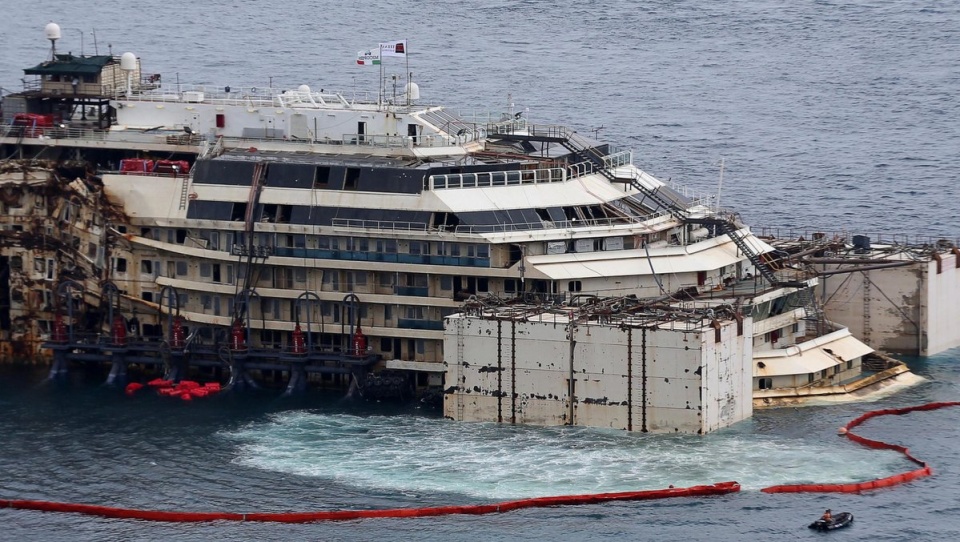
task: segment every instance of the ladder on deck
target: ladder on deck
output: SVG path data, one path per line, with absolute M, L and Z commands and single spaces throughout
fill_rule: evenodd
M 611 182 L 628 184 L 654 202 L 659 208 L 667 210 L 670 214 L 681 221 L 686 218 L 686 210 L 674 201 L 661 195 L 658 189 L 650 189 L 639 183 L 635 177 L 618 177 L 608 166 L 604 159 L 605 157 L 597 148 L 591 145 L 589 141 L 574 133 L 565 131 L 561 133 L 565 136 L 561 141 L 561 145 L 590 162 L 598 172 Z
M 456 383 L 454 390 L 457 402 L 456 407 L 456 421 L 463 421 L 465 407 L 464 400 L 465 390 L 463 389 L 464 379 L 462 372 L 465 361 L 464 356 L 464 318 L 462 314 L 457 320 L 457 340 Z
M 181 181 L 181 190 L 179 206 L 179 210 L 186 210 L 189 199 L 190 175 L 183 175 Z
M 773 285 L 786 284 L 779 280 L 775 273 L 776 261 L 765 254 L 761 254 L 746 241 L 746 234 L 742 233 L 740 227 L 732 220 L 717 217 L 690 218 L 687 222 L 708 226 L 714 226 L 729 237 L 754 266 L 761 277 Z

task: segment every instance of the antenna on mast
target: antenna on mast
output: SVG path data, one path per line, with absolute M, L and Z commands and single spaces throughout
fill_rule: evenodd
M 59 25 L 53 22 L 49 22 L 45 27 L 45 33 L 46 37 L 51 43 L 51 59 L 56 60 L 56 54 L 55 45 L 57 40 L 61 38 L 61 29 Z
M 720 199 L 722 188 L 724 169 L 724 158 L 721 158 L 719 163 L 720 171 L 719 176 L 718 189 L 716 203 L 716 212 L 719 213 L 721 208 L 720 205 Z

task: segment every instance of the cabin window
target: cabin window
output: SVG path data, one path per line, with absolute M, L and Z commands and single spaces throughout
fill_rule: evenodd
M 417 241 L 411 241 L 409 244 L 409 253 L 412 255 L 419 255 L 429 253 L 429 243 L 425 242 Z
M 383 240 L 377 240 L 377 252 L 384 253 L 392 254 L 397 253 L 397 244 L 396 240 L 388 239 Z
M 141 274 L 153 274 L 153 262 L 149 260 L 142 260 L 141 263 Z
M 212 264 L 208 263 L 200 263 L 200 278 L 210 278 L 212 274 Z
M 326 317 L 331 317 L 333 323 L 340 323 L 340 304 L 333 302 L 322 302 L 321 307 L 322 315 Z
M 246 216 L 247 204 L 246 202 L 234 202 L 231 212 L 231 221 L 245 221 Z
M 176 232 L 176 243 L 183 245 L 187 237 L 187 230 L 183 229 L 177 229 Z
M 581 292 L 582 290 L 582 282 L 580 281 L 570 281 L 568 284 L 568 291 L 573 292 Z
M 330 175 L 330 167 L 326 166 L 317 166 L 313 186 L 316 189 L 325 189 L 328 187 Z
M 127 273 L 127 260 L 124 258 L 115 258 L 115 271 L 119 273 Z
M 339 291 L 340 289 L 339 270 L 324 270 L 322 280 L 323 284 L 330 286 L 331 291 Z
M 404 314 L 406 319 L 419 320 L 425 319 L 425 314 L 424 307 L 420 306 L 404 306 Z
M 337 238 L 334 238 L 321 236 L 317 238 L 317 248 L 325 250 L 339 250 L 339 242 Z
M 360 178 L 360 168 L 347 168 L 346 173 L 344 185 L 344 190 L 357 190 L 359 178 Z
M 515 279 L 504 279 L 504 292 L 509 293 L 516 293 L 518 290 L 517 285 L 518 287 L 518 281 Z
M 264 316 L 272 316 L 273 318 L 278 319 L 282 317 L 280 300 L 276 298 L 271 299 L 263 299 L 261 303 L 261 309 Z
M 760 378 L 758 381 L 758 388 L 762 390 L 768 389 L 772 389 L 772 378 Z
M 409 273 L 405 274 L 406 286 L 413 287 L 417 287 L 424 288 L 428 286 L 428 280 L 426 274 L 421 274 Z
M 479 277 L 481 278 L 477 278 L 476 284 L 476 288 L 477 292 L 489 292 L 489 282 L 488 278 L 484 277 Z
M 293 286 L 293 269 L 286 267 L 277 267 L 274 273 L 274 288 L 287 289 L 291 289 Z
M 358 286 L 366 286 L 367 282 L 367 277 L 366 272 L 360 271 L 350 271 L 346 273 L 347 285 L 348 290 L 354 290 Z
M 440 286 L 441 290 L 445 291 L 449 291 L 453 289 L 453 280 L 451 276 L 440 276 Z

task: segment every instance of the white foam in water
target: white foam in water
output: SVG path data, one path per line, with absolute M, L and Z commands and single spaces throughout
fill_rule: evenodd
M 747 490 L 787 483 L 843 483 L 874 479 L 914 468 L 896 452 L 865 449 L 845 439 L 817 442 L 722 432 L 704 436 L 647 435 L 585 428 L 545 428 L 476 423 L 462 423 L 408 416 L 370 417 L 297 411 L 272 415 L 269 419 L 223 435 L 238 443 L 235 462 L 252 468 L 331 480 L 360 489 L 388 490 L 406 494 L 429 492 L 451 492 L 487 499 L 508 499 L 553 495 L 623 491 L 694 485 L 736 480 Z

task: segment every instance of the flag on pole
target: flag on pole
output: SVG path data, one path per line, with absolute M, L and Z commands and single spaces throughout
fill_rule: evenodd
M 381 51 L 377 50 L 375 51 L 358 52 L 357 65 L 381 65 L 380 52 Z
M 399 41 L 385 42 L 380 43 L 380 56 L 385 57 L 407 57 L 407 40 L 397 40 Z

